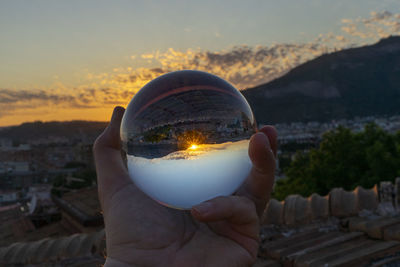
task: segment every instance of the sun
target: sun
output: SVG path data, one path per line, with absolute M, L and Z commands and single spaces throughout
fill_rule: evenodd
M 198 147 L 199 146 L 195 144 L 191 144 L 188 149 L 192 150 L 196 150 Z

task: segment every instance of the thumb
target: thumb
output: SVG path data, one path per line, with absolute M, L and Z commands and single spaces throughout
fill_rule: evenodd
M 122 107 L 118 106 L 114 108 L 112 116 L 109 124 L 103 132 L 96 140 L 94 146 L 95 151 L 94 151 L 96 156 L 96 150 L 100 150 L 106 148 L 111 148 L 117 150 L 121 150 L 120 129 L 121 121 L 125 111 L 126 110 Z
M 104 210 L 104 201 L 108 200 L 112 195 L 122 187 L 132 182 L 129 177 L 121 155 L 120 124 L 125 110 L 121 107 L 115 107 L 110 123 L 101 135 L 95 141 L 93 149 L 97 175 L 100 202 L 102 203 Z

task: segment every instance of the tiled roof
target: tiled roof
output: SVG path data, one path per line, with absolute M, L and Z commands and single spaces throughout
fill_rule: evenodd
M 288 231 L 276 235 L 262 236 L 262 244 L 260 248 L 258 261 L 255 266 L 259 267 L 276 266 L 296 266 L 300 267 L 319 266 L 382 266 L 381 263 L 392 264 L 386 266 L 400 266 L 400 241 L 386 241 L 369 238 L 365 233 L 358 231 L 353 232 L 345 229 L 331 229 L 327 231 L 317 227 L 316 228 L 300 229 L 296 229 L 295 233 Z
M 335 188 L 326 196 L 321 196 L 317 194 L 313 194 L 309 197 L 305 198 L 299 195 L 289 195 L 285 200 L 280 202 L 275 199 L 270 200 L 266 208 L 263 218 L 263 223 L 268 224 L 284 224 L 291 225 L 308 223 L 317 219 L 324 219 L 333 216 L 341 218 L 344 217 L 354 216 L 363 210 L 374 210 L 379 206 L 377 185 L 371 189 L 365 189 L 359 186 L 354 190 L 350 192 L 346 191 L 342 188 Z
M 267 206 L 262 219 L 263 224 L 261 234 L 262 244 L 260 248 L 258 261 L 255 266 L 259 267 L 276 266 L 400 266 L 400 214 L 396 212 L 391 200 L 393 191 L 386 193 L 376 186 L 370 190 L 359 187 L 352 191 L 346 191 L 341 188 L 335 188 L 326 196 L 321 196 L 314 194 L 307 198 L 297 195 L 291 195 L 281 202 L 271 199 Z M 385 216 L 380 216 L 379 209 L 387 204 L 395 211 L 389 217 L 385 211 Z M 388 190 L 388 184 L 384 184 L 384 190 Z M 380 203 L 379 200 L 388 201 Z M 387 200 L 387 195 L 391 196 Z
M 63 224 L 63 221 L 58 221 L 60 222 L 53 223 L 39 228 L 25 234 L 23 238 L 18 240 L 19 241 L 36 241 L 45 238 L 55 238 L 67 236 L 78 233 L 69 227 Z
M 352 227 L 347 227 L 354 218 L 341 220 L 335 219 L 320 223 L 309 224 L 301 227 L 293 227 L 270 225 L 263 225 L 261 232 L 261 243 L 258 260 L 254 267 L 287 266 L 330 266 L 382 266 L 382 263 L 391 264 L 386 266 L 400 266 L 400 242 L 392 240 L 383 240 L 371 238 L 368 234 L 361 231 L 353 231 Z M 7 247 L 0 248 L 0 267 L 4 264 L 10 265 L 27 264 L 38 265 L 47 264 L 51 266 L 57 262 L 57 266 L 75 266 L 85 263 L 81 266 L 98 266 L 104 262 L 105 241 L 104 230 L 89 234 L 77 234 L 67 237 L 51 239 L 47 238 L 35 242 L 15 243 Z M 386 229 L 393 230 L 393 225 Z
M 0 247 L 9 245 L 15 242 L 21 242 L 34 241 L 46 238 L 53 238 L 67 236 L 78 232 L 82 232 L 82 230 L 70 224 L 68 220 L 64 218 L 61 221 L 54 223 L 35 229 L 30 219 L 21 212 L 19 203 L 18 204 L 5 207 L 1 207 L 0 214 Z M 72 216 L 76 215 L 77 221 L 81 223 L 82 226 L 94 226 L 90 231 L 95 231 L 102 229 L 103 221 L 98 200 L 97 191 L 97 187 L 92 187 L 65 194 L 65 200 L 61 199 L 56 203 L 65 208 L 64 211 Z
M 89 234 L 75 234 L 67 237 L 51 239 L 47 238 L 33 242 L 18 242 L 6 247 L 0 248 L 0 266 L 15 266 L 29 264 L 33 266 L 41 266 L 45 265 L 50 266 L 57 264 L 56 266 L 98 266 L 104 262 L 104 258 L 103 254 L 105 250 L 105 237 L 104 230 L 103 230 Z
M 99 204 L 97 187 L 90 187 L 86 188 L 83 188 L 73 192 L 69 192 L 63 195 L 62 199 L 73 205 L 80 210 L 86 214 L 90 216 L 96 216 L 100 214 L 101 210 L 100 204 Z
M 21 239 L 28 232 L 34 230 L 34 227 L 32 223 L 28 218 L 24 216 L 20 209 L 20 205 L 12 205 L 7 208 L 2 206 L 2 210 L 0 213 L 0 247 L 5 246 L 11 243 Z
M 400 215 L 395 215 L 384 217 L 373 212 L 379 205 L 377 187 L 369 190 L 358 187 L 355 191 L 348 192 L 341 189 L 333 189 L 328 196 L 322 197 L 315 194 L 308 198 L 295 195 L 287 198 L 282 202 L 271 200 L 265 211 L 260 234 L 261 242 L 258 259 L 254 267 L 291 266 L 400 266 Z M 35 242 L 15 243 L 0 249 L 0 267 L 4 264 L 11 265 L 23 264 L 40 265 L 44 264 L 62 266 L 97 266 L 104 262 L 103 253 L 105 249 L 104 230 L 92 233 L 76 234 L 71 236 L 51 239 L 47 238 Z
M 103 226 L 103 218 L 101 213 L 101 209 L 98 198 L 97 187 L 91 187 L 85 188 L 64 194 L 62 198 L 53 197 L 53 201 L 63 210 L 84 226 Z
M 34 230 L 34 226 L 28 218 L 22 218 L 24 219 L 17 220 L 0 226 L 0 247 L 9 245 L 10 244 L 19 240 L 23 239 L 27 232 L 32 231 Z
M 52 238 L 66 236 L 76 233 L 77 232 L 72 230 L 68 225 L 64 225 L 62 221 L 54 223 L 35 229 L 31 222 L 28 218 L 24 217 L 25 218 L 5 224 L 0 226 L 0 247 L 7 246 L 13 243 L 18 242 L 34 241 L 39 240 L 45 238 Z
M 17 220 L 23 217 L 23 214 L 20 209 L 20 205 L 19 204 L 15 204 L 13 205 L 2 207 L 2 209 L 0 212 L 0 225 L 7 223 L 11 221 Z

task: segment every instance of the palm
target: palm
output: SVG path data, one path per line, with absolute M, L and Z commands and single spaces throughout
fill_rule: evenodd
M 96 141 L 94 149 L 99 188 L 99 197 L 104 213 L 108 262 L 117 262 L 135 266 L 247 266 L 255 261 L 258 247 L 258 239 L 259 217 L 269 197 L 274 177 L 276 146 L 276 131 L 271 127 L 265 127 L 258 133 L 252 136 L 249 147 L 249 155 L 253 163 L 253 167 L 243 186 L 239 189 L 236 196 L 218 197 L 195 206 L 189 211 L 182 211 L 164 207 L 148 197 L 137 188 L 130 179 L 121 156 L 119 130 L 121 120 L 124 110 L 120 108 L 116 108 L 109 126 Z
M 195 266 L 198 262 L 206 266 L 238 266 L 249 265 L 253 260 L 255 251 L 252 255 L 239 244 L 228 237 L 222 236 L 217 225 L 201 223 L 194 220 L 189 211 L 181 211 L 168 208 L 160 205 L 146 196 L 131 183 L 115 193 L 106 211 L 107 247 L 114 248 L 108 251 L 108 256 L 115 258 L 127 263 L 136 264 L 140 266 L 162 266 L 166 265 L 183 266 Z M 257 222 L 253 233 L 258 233 Z

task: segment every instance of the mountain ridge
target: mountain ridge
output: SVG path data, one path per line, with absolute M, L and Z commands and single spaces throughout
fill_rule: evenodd
M 90 141 L 94 141 L 97 136 L 101 133 L 108 124 L 108 122 L 87 121 L 81 120 L 76 120 L 72 121 L 59 121 L 41 122 L 43 121 L 27 122 L 16 126 L 0 127 L 0 138 L 7 138 L 22 143 L 31 140 L 52 137 L 65 137 L 70 139 L 73 138 L 81 139 L 83 136 Z
M 301 121 L 327 121 L 335 119 L 350 119 L 357 116 L 364 117 L 372 115 L 383 116 L 400 115 L 400 36 L 392 36 L 371 45 L 347 49 L 320 56 L 294 68 L 283 76 L 267 83 L 241 91 L 246 98 L 252 108 L 258 123 L 263 124 L 270 124 Z M 29 122 L 16 126 L 0 127 L 0 138 L 11 138 L 19 141 L 52 136 L 60 136 L 71 137 L 78 136 L 84 133 L 94 140 L 103 130 L 109 122 L 100 122 L 77 120 L 64 122 L 57 121 L 47 122 Z
M 375 44 L 361 47 L 347 49 L 323 55 L 298 66 L 283 76 L 268 83 L 244 90 L 242 93 L 246 98 L 251 106 L 259 123 L 277 123 L 299 121 L 326 121 L 340 118 L 349 119 L 358 116 L 383 115 L 398 115 L 400 104 L 400 36 L 385 38 Z

